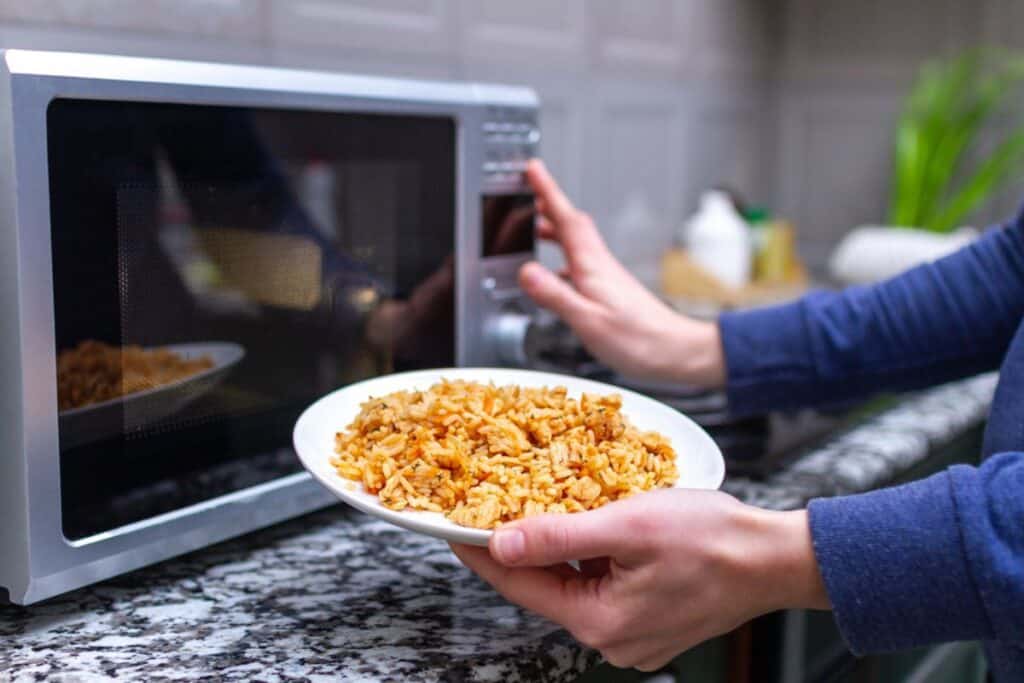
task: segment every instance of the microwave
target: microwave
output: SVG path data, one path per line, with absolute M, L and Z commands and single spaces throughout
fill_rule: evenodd
M 423 367 L 508 365 L 521 362 L 523 338 L 533 310 L 517 285 L 517 270 L 534 253 L 533 198 L 523 179 L 524 162 L 539 151 L 538 98 L 528 88 L 368 77 L 311 71 L 87 54 L 7 50 L 0 55 L 0 334 L 0 597 L 27 604 L 337 502 L 302 469 L 289 443 L 294 420 L 309 403 L 340 386 L 375 375 Z

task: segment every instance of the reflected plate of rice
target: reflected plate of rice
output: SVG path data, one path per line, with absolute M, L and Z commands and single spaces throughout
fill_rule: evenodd
M 298 419 L 293 434 L 295 449 L 307 470 L 344 502 L 401 527 L 454 542 L 486 545 L 494 527 L 526 516 L 548 513 L 579 513 L 660 487 L 718 489 L 726 471 L 720 449 L 702 428 L 677 410 L 633 391 L 571 376 L 526 370 L 489 368 L 451 368 L 401 373 L 370 379 L 340 389 L 313 403 Z
M 172 344 L 157 347 L 115 346 L 92 340 L 88 340 L 58 353 L 57 366 L 60 443 L 64 449 L 125 434 L 131 434 L 175 414 L 219 384 L 231 369 L 245 357 L 244 347 L 232 342 L 212 341 Z

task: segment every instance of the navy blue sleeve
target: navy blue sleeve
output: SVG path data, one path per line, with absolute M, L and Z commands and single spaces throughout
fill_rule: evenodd
M 813 500 L 808 509 L 815 552 L 833 609 L 844 638 L 855 653 L 879 652 L 955 640 L 993 640 L 1006 643 L 1024 643 L 1024 486 L 1024 452 L 995 455 L 980 467 L 956 466 L 929 478 L 906 485 L 849 497 Z
M 876 392 L 914 389 L 997 368 L 1024 313 L 1024 216 L 952 255 L 873 286 L 810 294 L 791 304 L 722 315 L 719 321 L 728 374 L 727 388 L 731 409 L 738 414 L 840 402 L 860 398 Z

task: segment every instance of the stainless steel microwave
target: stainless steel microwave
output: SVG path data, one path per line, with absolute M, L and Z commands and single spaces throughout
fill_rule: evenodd
M 27 604 L 335 502 L 301 469 L 288 439 L 296 416 L 316 397 L 354 380 L 403 369 L 516 362 L 529 305 L 516 286 L 516 270 L 533 252 L 533 201 L 521 175 L 526 160 L 538 152 L 538 101 L 529 89 L 475 84 L 382 79 L 318 72 L 85 54 L 8 50 L 0 58 L 0 522 L 0 595 Z

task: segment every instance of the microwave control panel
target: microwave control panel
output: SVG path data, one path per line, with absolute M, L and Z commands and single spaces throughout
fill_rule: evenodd
M 528 362 L 523 351 L 526 332 L 536 308 L 518 286 L 518 271 L 523 264 L 535 257 L 535 220 L 534 197 L 523 176 L 527 161 L 538 154 L 540 135 L 536 108 L 488 107 L 482 129 L 484 144 L 482 170 L 480 279 L 479 286 L 483 301 L 485 333 L 491 352 L 496 354 L 495 360 L 506 365 L 523 365 Z
M 484 142 L 484 155 L 482 166 L 484 191 L 498 193 L 523 191 L 524 186 L 522 175 L 528 160 L 537 154 L 540 137 L 536 108 L 488 107 L 482 127 Z

